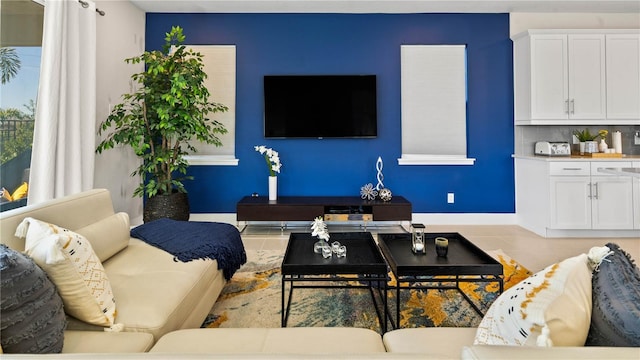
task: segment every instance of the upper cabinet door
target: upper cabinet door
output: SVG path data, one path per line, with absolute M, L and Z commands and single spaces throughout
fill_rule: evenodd
M 559 30 L 545 29 L 543 30 L 531 30 L 514 36 L 514 117 L 517 125 L 640 125 L 640 32 L 636 30 Z
M 606 59 L 607 67 L 606 71 L 607 107 L 607 117 L 610 119 L 640 119 L 640 34 L 608 34 L 606 37 Z
M 568 119 L 569 115 L 568 92 L 568 75 L 567 71 L 568 61 L 567 35 L 533 35 L 531 39 L 531 119 Z
M 605 34 L 575 34 L 568 36 L 568 79 L 569 93 L 568 102 L 570 119 L 604 119 L 606 114 L 605 59 Z

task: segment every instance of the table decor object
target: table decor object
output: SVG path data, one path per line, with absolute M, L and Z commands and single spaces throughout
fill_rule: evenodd
M 321 216 L 316 217 L 311 225 L 312 232 L 312 236 L 317 237 L 318 241 L 314 245 L 313 249 L 315 253 L 322 253 L 324 257 L 324 249 L 326 246 L 329 250 L 329 256 L 331 256 L 331 248 L 329 245 L 328 241 L 330 238 L 327 228 L 328 227 Z
M 383 182 L 384 176 L 382 172 L 383 166 L 383 162 L 381 158 L 382 157 L 378 157 L 376 164 L 377 175 L 376 176 L 377 180 L 377 184 L 375 188 L 378 194 L 377 195 L 382 201 L 387 202 L 391 200 L 392 196 L 392 192 L 384 186 Z
M 578 130 L 573 130 L 573 134 L 580 143 L 580 154 L 582 155 L 585 153 L 591 153 L 598 152 L 597 148 L 597 144 L 595 140 L 598 136 L 598 134 L 592 134 L 588 128 L 583 129 L 582 131 Z
M 426 254 L 426 249 L 424 236 L 425 226 L 422 224 L 415 223 L 411 224 L 412 244 L 412 252 L 415 254 Z
M 361 187 L 361 192 L 360 190 L 361 197 L 362 199 L 371 201 L 376 199 L 377 195 L 378 195 L 378 191 L 374 188 L 372 183 L 368 183 Z
M 604 153 L 606 153 L 608 149 L 608 145 L 606 142 L 606 137 L 608 133 L 608 130 L 603 129 L 599 131 L 600 141 L 598 145 L 598 148 L 599 152 Z
M 269 184 L 268 188 L 269 192 L 269 200 L 273 201 L 277 200 L 277 178 L 276 173 L 280 173 L 280 171 L 282 164 L 279 157 L 279 153 L 271 148 L 267 148 L 266 146 L 262 145 L 258 146 L 253 146 L 255 150 L 264 156 L 266 162 L 269 170 Z
M 434 241 L 435 241 L 435 245 L 437 256 L 444 257 L 446 257 L 448 252 L 448 239 L 444 237 L 436 237 Z

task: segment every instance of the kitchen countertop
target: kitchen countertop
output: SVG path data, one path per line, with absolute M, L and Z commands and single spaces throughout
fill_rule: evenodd
M 577 155 L 565 156 L 554 156 L 532 155 L 511 155 L 515 158 L 520 159 L 525 159 L 545 161 L 583 161 L 581 160 L 590 161 L 640 161 L 640 155 L 629 155 L 623 154 L 623 157 L 595 157 Z

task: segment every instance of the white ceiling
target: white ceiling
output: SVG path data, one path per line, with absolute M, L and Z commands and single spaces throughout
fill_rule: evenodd
M 495 0 L 491 1 L 483 0 L 129 0 L 134 4 L 146 12 L 217 13 L 303 13 L 307 12 L 318 13 L 501 13 L 524 12 L 610 13 L 640 13 L 640 0 L 568 0 L 562 1 L 540 0 Z

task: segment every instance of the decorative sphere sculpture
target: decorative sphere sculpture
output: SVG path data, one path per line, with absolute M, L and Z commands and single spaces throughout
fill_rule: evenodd
M 386 202 L 391 200 L 392 198 L 392 193 L 389 189 L 385 188 L 384 188 L 379 191 L 379 196 L 381 200 Z

